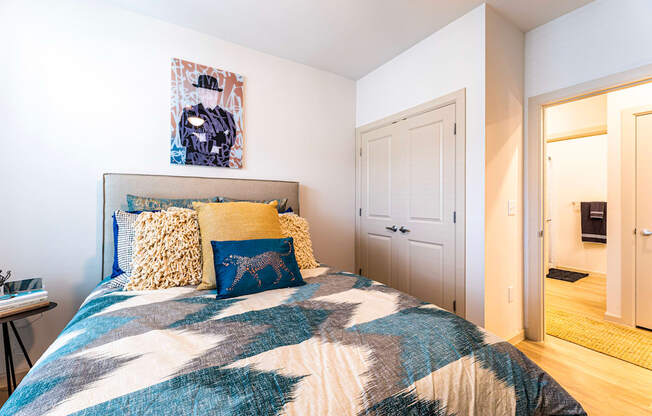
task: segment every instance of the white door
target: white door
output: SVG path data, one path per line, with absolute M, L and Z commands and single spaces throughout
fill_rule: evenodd
M 636 227 L 638 231 L 636 243 L 636 325 L 647 328 L 652 329 L 652 114 L 636 117 Z
M 398 193 L 399 197 L 400 226 L 399 231 L 403 237 L 400 242 L 401 277 L 399 289 L 404 291 L 420 299 L 452 311 L 455 298 L 455 163 L 456 159 L 454 126 L 455 120 L 455 104 L 409 118 L 401 123 L 402 138 L 401 155 L 401 185 Z
M 397 233 L 398 226 L 397 217 L 396 192 L 398 188 L 397 177 L 394 173 L 396 168 L 399 140 L 395 123 L 387 126 L 362 134 L 361 179 L 361 200 L 362 210 L 360 228 L 360 262 L 365 276 L 389 286 L 395 286 L 398 262 L 394 259 L 398 254 L 395 249 L 399 237 Z
M 455 104 L 447 106 L 405 119 L 361 135 L 363 153 L 361 159 L 361 197 L 362 211 L 360 244 L 363 273 L 371 278 L 452 311 L 455 298 L 455 193 Z

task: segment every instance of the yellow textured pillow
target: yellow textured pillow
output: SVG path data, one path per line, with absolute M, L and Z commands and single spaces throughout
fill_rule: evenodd
M 272 238 L 282 238 L 277 209 L 277 200 L 267 204 L 246 202 L 212 203 L 193 202 L 193 207 L 198 214 L 202 251 L 202 281 L 198 288 L 199 290 L 216 289 L 216 282 L 213 253 L 211 241 L 227 241 Z
M 314 257 L 308 222 L 305 218 L 300 217 L 295 214 L 279 214 L 279 218 L 281 226 L 281 232 L 284 237 L 292 237 L 294 242 L 295 256 L 300 269 L 310 269 L 320 266 Z
M 154 212 L 143 212 L 137 217 L 134 227 L 132 270 L 129 283 L 125 286 L 125 290 L 147 290 L 199 284 L 201 280 L 201 256 L 197 215 L 194 210 L 179 208 L 170 208 L 166 211 Z

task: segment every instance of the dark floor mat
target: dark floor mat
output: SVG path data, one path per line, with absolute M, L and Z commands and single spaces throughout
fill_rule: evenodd
M 546 277 L 559 280 L 570 282 L 575 282 L 580 279 L 588 276 L 588 273 L 584 273 L 576 272 L 554 268 L 550 268 L 548 273 Z

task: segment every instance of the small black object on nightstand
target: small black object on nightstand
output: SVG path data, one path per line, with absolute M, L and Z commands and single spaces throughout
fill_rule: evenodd
M 0 322 L 2 326 L 3 341 L 8 394 L 10 396 L 17 385 L 14 365 L 9 336 L 9 327 L 10 325 L 26 360 L 30 368 L 33 366 L 25 347 L 14 324 L 15 320 L 23 319 L 30 316 L 46 312 L 56 307 L 57 303 L 51 301 L 48 305 L 40 308 L 17 313 L 0 318 Z

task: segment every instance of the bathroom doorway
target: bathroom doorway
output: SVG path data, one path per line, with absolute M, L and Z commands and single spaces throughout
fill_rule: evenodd
M 622 318 L 622 295 L 629 276 L 623 273 L 622 264 L 631 260 L 632 274 L 636 276 L 636 256 L 640 256 L 640 248 L 647 245 L 647 236 L 639 235 L 643 228 L 639 227 L 636 235 L 632 234 L 633 257 L 628 257 L 627 243 L 621 238 L 628 217 L 637 216 L 636 203 L 644 195 L 652 193 L 651 181 L 635 181 L 635 175 L 641 175 L 637 167 L 652 165 L 652 152 L 648 155 L 640 150 L 652 146 L 652 127 L 649 139 L 641 127 L 632 129 L 634 136 L 628 138 L 624 126 L 636 117 L 646 115 L 631 110 L 647 103 L 652 110 L 652 83 L 638 85 L 543 107 L 543 274 L 545 333 L 647 368 L 652 370 L 652 331 L 641 325 L 642 319 L 627 320 Z M 627 211 L 628 204 L 622 195 L 633 195 L 633 213 Z M 631 164 L 634 180 L 629 180 L 626 174 Z M 634 284 L 634 294 L 647 286 Z M 626 157 L 630 146 L 632 154 L 630 161 Z

